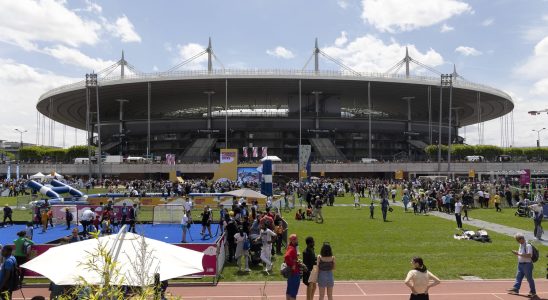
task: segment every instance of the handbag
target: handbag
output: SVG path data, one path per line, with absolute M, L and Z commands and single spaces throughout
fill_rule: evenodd
M 285 262 L 281 264 L 280 269 L 280 274 L 285 278 L 289 278 L 291 273 L 291 267 L 289 267 Z
M 309 277 L 308 282 L 313 283 L 317 283 L 318 279 L 318 277 L 319 269 L 317 265 L 314 265 L 310 273 Z

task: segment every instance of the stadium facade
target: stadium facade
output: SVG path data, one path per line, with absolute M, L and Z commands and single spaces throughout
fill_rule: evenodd
M 208 69 L 197 71 L 179 71 L 175 69 L 161 73 L 139 73 L 123 58 L 108 69 L 97 74 L 88 75 L 85 81 L 60 87 L 47 92 L 38 99 L 37 108 L 41 114 L 62 124 L 88 131 L 91 143 L 97 145 L 100 137 L 102 153 L 142 156 L 147 155 L 164 158 L 168 154 L 174 154 L 178 162 L 205 162 L 218 160 L 220 148 L 240 148 L 240 161 L 253 160 L 253 148 L 267 148 L 268 154 L 282 157 L 285 162 L 297 161 L 299 143 L 312 146 L 313 161 L 358 161 L 365 157 L 383 160 L 404 160 L 424 157 L 424 147 L 428 144 L 436 144 L 441 136 L 441 143 L 463 143 L 459 128 L 500 117 L 512 111 L 514 105 L 510 96 L 500 90 L 465 80 L 456 73 L 434 77 L 410 75 L 409 69 L 414 60 L 408 55 L 395 66 L 406 68 L 404 74 L 392 73 L 377 74 L 359 73 L 343 65 L 340 71 L 319 70 L 318 58 L 323 52 L 316 46 L 313 56 L 316 64 L 312 70 L 283 70 L 273 69 L 233 70 L 212 68 L 213 51 L 210 45 L 202 54 L 209 56 Z M 111 75 L 115 67 L 121 71 Z M 250 150 L 245 158 L 244 147 Z

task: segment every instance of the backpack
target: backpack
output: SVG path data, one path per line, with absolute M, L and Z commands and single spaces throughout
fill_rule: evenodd
M 531 260 L 533 263 L 537 262 L 539 258 L 539 251 L 535 246 L 530 243 L 528 244 L 531 245 L 532 249 L 532 253 Z
M 22 284 L 21 280 L 20 282 L 21 276 L 21 272 L 22 272 L 21 268 L 17 265 L 15 258 L 13 258 L 14 263 L 13 265 L 14 267 L 12 271 L 11 270 L 10 282 L 8 286 L 9 291 L 16 291 L 20 289 Z
M 246 235 L 245 238 L 245 239 L 243 243 L 243 250 L 249 250 L 251 246 L 251 244 L 248 238 L 247 237 Z

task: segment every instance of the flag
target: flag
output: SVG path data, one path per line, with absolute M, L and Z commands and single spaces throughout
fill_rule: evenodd
M 19 180 L 20 178 L 20 170 L 19 165 L 16 165 L 16 179 Z
M 7 172 L 6 179 L 9 180 L 11 179 L 11 165 L 8 165 L 7 170 Z
M 258 157 L 258 147 L 252 147 L 252 155 L 253 153 L 252 157 Z
M 246 158 L 248 157 L 248 147 L 243 147 L 242 149 L 243 157 Z
M 269 147 L 262 147 L 262 157 L 264 157 L 268 156 L 267 152 L 267 148 Z
M 171 165 L 175 165 L 175 154 L 166 154 L 166 164 Z

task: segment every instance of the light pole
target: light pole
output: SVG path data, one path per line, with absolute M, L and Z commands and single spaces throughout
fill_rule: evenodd
M 539 129 L 537 130 L 533 129 L 532 131 L 537 132 L 537 147 L 540 148 L 540 132 L 546 129 L 547 128 L 541 128 L 543 129 Z
M 27 132 L 27 130 L 24 130 L 18 129 L 17 128 L 13 130 L 17 131 L 20 135 L 20 145 L 18 154 L 19 158 L 18 160 L 21 160 L 21 154 L 20 152 L 23 146 L 23 142 L 22 138 L 23 134 Z

